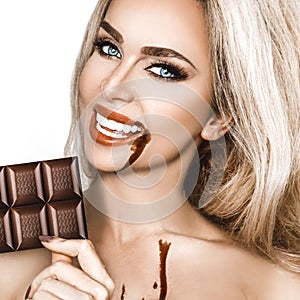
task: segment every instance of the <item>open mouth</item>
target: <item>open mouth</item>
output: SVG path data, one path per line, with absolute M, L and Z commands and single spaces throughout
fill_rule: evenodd
M 124 115 L 111 110 L 101 105 L 96 104 L 94 108 L 94 113 L 90 123 L 90 132 L 93 139 L 98 143 L 109 146 L 114 145 L 123 145 L 132 143 L 133 141 L 142 136 L 143 136 L 146 130 L 144 125 L 140 121 L 135 121 Z

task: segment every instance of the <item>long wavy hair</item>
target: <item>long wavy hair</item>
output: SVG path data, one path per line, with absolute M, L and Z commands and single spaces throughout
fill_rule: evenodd
M 228 148 L 226 167 L 222 184 L 216 192 L 213 199 L 200 209 L 201 213 L 224 229 L 232 238 L 250 250 L 263 255 L 289 270 L 300 273 L 300 92 L 299 51 L 300 47 L 299 0 L 246 0 L 198 0 L 205 12 L 205 17 L 209 31 L 211 68 L 213 79 L 213 88 L 212 106 L 219 116 L 224 118 L 231 116 L 234 124 L 225 137 Z M 76 64 L 73 77 L 71 93 L 72 109 L 72 123 L 65 151 L 68 155 L 72 152 L 74 141 L 73 136 L 79 116 L 79 80 L 83 67 L 93 51 L 93 43 L 111 0 L 100 0 L 97 5 L 89 21 L 83 43 Z M 205 150 L 209 143 L 203 143 L 199 149 L 200 156 L 202 160 L 199 181 L 189 201 L 196 207 L 207 178 L 210 160 L 210 152 Z

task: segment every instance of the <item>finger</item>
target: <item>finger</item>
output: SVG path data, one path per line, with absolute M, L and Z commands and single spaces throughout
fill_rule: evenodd
M 57 298 L 67 300 L 92 300 L 93 296 L 92 295 L 79 290 L 72 286 L 64 282 L 56 280 L 52 278 L 48 278 L 43 281 L 43 282 L 38 291 L 42 291 L 50 293 L 57 297 Z
M 52 263 L 54 263 L 58 261 L 64 261 L 68 263 L 72 264 L 73 260 L 72 262 L 72 258 L 66 255 L 54 252 L 52 252 Z
M 62 299 L 57 297 L 52 294 L 45 291 L 38 291 L 38 292 L 34 294 L 33 298 L 28 298 L 25 300 L 32 300 L 30 299 L 35 300 L 62 300 Z
M 51 265 L 38 274 L 33 281 L 31 285 L 31 289 L 29 294 L 29 298 L 32 297 L 37 290 L 41 289 L 44 283 L 48 278 L 52 278 L 70 285 L 81 291 L 92 295 L 96 299 L 105 299 L 109 296 L 109 292 L 107 288 L 100 283 L 96 281 L 90 277 L 83 271 L 70 264 L 63 261 L 58 261 Z
M 86 273 L 92 278 L 101 283 L 112 293 L 114 286 L 113 282 L 96 252 L 94 247 L 92 243 L 88 240 L 67 240 L 56 237 L 54 237 L 50 240 L 46 241 L 42 241 L 42 244 L 51 251 L 66 255 L 70 257 L 77 257 L 82 270 Z
M 72 263 L 73 262 L 71 257 L 68 256 L 63 254 L 57 253 L 52 251 L 52 263 L 53 263 L 60 260 L 70 263 Z M 39 236 L 40 241 L 43 242 L 47 242 L 52 239 L 54 238 L 51 236 Z

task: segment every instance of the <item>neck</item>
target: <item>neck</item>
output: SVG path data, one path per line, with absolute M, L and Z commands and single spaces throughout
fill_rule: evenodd
M 142 236 L 169 231 L 179 232 L 196 220 L 198 222 L 199 218 L 199 214 L 187 203 L 183 187 L 184 181 L 190 161 L 186 161 L 183 163 L 179 158 L 165 165 L 153 167 L 150 172 L 143 171 L 133 172 L 132 169 L 123 171 L 119 173 L 109 173 L 99 172 L 97 179 L 85 193 L 88 224 L 89 229 L 92 233 L 93 239 L 97 238 L 102 239 L 105 234 L 119 243 Z M 192 157 L 190 153 L 188 157 Z
M 154 167 L 147 175 L 145 171 L 137 173 L 130 169 L 125 172 L 117 173 L 99 172 L 98 176 L 96 180 L 85 193 L 86 198 L 97 210 L 114 219 L 129 223 L 139 223 L 152 222 L 168 215 L 175 210 L 186 201 L 183 190 L 183 179 L 184 175 L 179 174 L 182 170 L 175 165 L 179 162 L 170 163 L 165 169 Z
M 131 242 L 151 236 L 160 236 L 163 234 L 179 234 L 196 237 L 199 237 L 199 228 L 202 227 L 205 233 L 206 221 L 201 217 L 199 213 L 193 209 L 187 201 L 182 204 L 178 209 L 163 218 L 151 222 L 139 223 L 131 223 L 120 220 L 114 219 L 99 211 L 88 201 L 85 202 L 86 213 L 88 221 L 89 238 L 95 243 L 102 245 L 106 244 L 108 239 L 110 243 L 120 247 Z

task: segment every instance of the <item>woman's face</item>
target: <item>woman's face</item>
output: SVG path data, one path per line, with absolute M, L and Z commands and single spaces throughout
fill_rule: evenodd
M 145 99 L 148 95 L 142 95 L 137 87 L 140 80 L 154 83 L 161 88 L 173 88 L 175 97 L 177 85 L 184 86 L 209 102 L 211 91 L 211 77 L 209 64 L 208 41 L 205 23 L 202 8 L 194 0 L 113 0 L 101 25 L 95 43 L 95 50 L 87 62 L 80 77 L 80 86 L 81 108 L 82 114 L 87 107 L 91 107 L 90 126 L 89 130 L 90 140 L 85 147 L 89 161 L 94 164 L 98 169 L 106 171 L 114 171 L 123 167 L 134 150 L 132 144 L 141 136 L 146 133 L 150 133 L 151 139 L 138 157 L 134 164 L 136 168 L 145 167 L 150 157 L 154 154 L 160 154 L 167 162 L 177 157 L 187 142 L 195 141 L 199 145 L 202 126 L 208 119 L 208 110 L 202 101 L 194 100 L 192 106 L 184 107 L 185 98 L 179 106 L 171 98 L 167 101 L 155 99 Z M 187 133 L 188 139 L 182 138 L 182 142 L 173 141 L 171 131 L 176 135 L 176 126 L 182 127 Z M 199 120 L 193 115 L 195 111 L 201 111 L 204 120 Z M 103 96 L 94 101 L 101 92 Z

